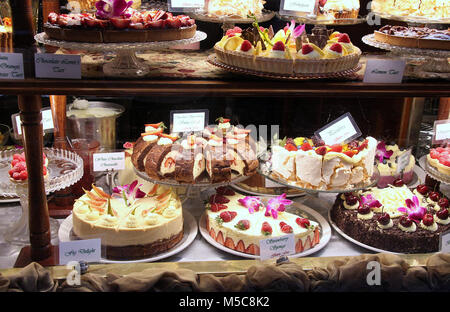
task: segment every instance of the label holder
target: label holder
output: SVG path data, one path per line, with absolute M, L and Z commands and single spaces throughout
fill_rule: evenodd
M 331 145 L 339 143 L 345 143 L 349 142 L 354 139 L 360 137 L 362 134 L 360 130 L 352 116 L 349 112 L 348 112 L 316 131 L 314 134 L 325 141 L 325 143 Z M 342 121 L 347 118 L 348 118 L 350 122 L 353 127 L 355 133 L 352 135 L 339 141 L 339 140 L 334 139 L 331 143 L 328 138 L 324 138 L 319 134 L 322 133 L 322 135 L 324 131 L 329 128 Z
M 434 123 L 433 128 L 433 132 L 432 143 L 435 144 L 444 144 L 449 142 L 450 136 L 450 119 L 445 119 L 447 120 L 436 120 Z M 445 126 L 445 133 L 446 131 L 448 126 L 448 136 L 444 134 L 443 136 L 445 137 L 441 138 L 441 136 L 437 137 L 438 130 L 440 129 L 444 129 Z
M 206 128 L 209 123 L 209 110 L 207 109 L 194 109 L 190 110 L 174 110 L 170 111 L 170 132 L 173 133 L 198 132 L 202 131 Z M 177 116 L 175 115 L 185 115 L 189 116 L 189 114 L 194 115 L 201 116 L 203 113 L 204 117 L 203 124 L 202 126 L 198 125 L 195 125 L 194 130 L 189 130 L 185 127 L 180 126 L 176 123 L 174 128 L 174 124 L 177 120 Z M 182 130 L 183 131 L 178 131 L 178 130 Z
M 192 12 L 198 9 L 202 9 L 206 7 L 206 1 L 204 0 L 168 0 L 167 3 L 169 12 L 181 13 L 184 12 Z
M 298 15 L 310 18 L 314 18 L 313 19 L 317 17 L 317 12 L 319 4 L 319 0 L 281 0 L 280 3 L 280 8 L 279 12 L 281 15 L 294 16 L 298 16 Z M 293 3 L 297 3 L 298 7 L 300 2 L 301 3 L 306 7 L 304 8 L 309 8 L 309 10 L 303 11 L 293 10 L 292 7 Z

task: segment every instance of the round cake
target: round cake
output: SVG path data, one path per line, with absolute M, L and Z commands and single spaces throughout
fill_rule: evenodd
M 13 158 L 10 164 L 11 168 L 8 172 L 9 176 L 11 182 L 16 183 L 26 183 L 28 180 L 28 174 L 25 155 L 25 152 L 19 154 L 13 154 Z M 47 179 L 49 175 L 48 169 L 48 165 L 49 161 L 45 154 L 43 154 L 43 173 L 44 179 Z
M 341 19 L 348 19 L 357 18 L 359 13 L 360 5 L 360 0 L 319 0 L 319 10 L 318 19 L 320 20 L 322 19 L 334 21 L 339 24 L 346 21 Z
M 73 210 L 73 235 L 77 238 L 81 239 L 100 238 L 102 246 L 106 248 L 105 257 L 109 259 L 116 259 L 120 260 L 146 258 L 168 250 L 175 246 L 183 238 L 183 219 L 181 202 L 171 188 L 160 187 L 155 185 L 148 194 L 142 193 L 136 180 L 132 184 L 114 188 L 113 194 L 108 196 L 102 189 L 94 186 L 92 190 L 76 200 Z
M 131 8 L 129 4 L 133 1 L 114 1 L 110 3 L 106 1 L 98 1 L 96 5 L 97 10 L 95 14 L 86 13 L 58 14 L 53 12 L 48 15 L 48 22 L 44 24 L 44 31 L 50 39 L 79 42 L 104 43 L 137 42 L 169 41 L 192 38 L 196 32 L 196 26 L 195 21 L 188 16 L 183 15 L 173 16 L 172 13 L 159 10 L 138 11 Z
M 207 4 L 207 12 L 209 16 L 216 17 L 246 18 L 250 15 L 261 15 L 263 10 L 265 1 L 263 0 L 246 0 L 242 1 L 230 0 L 210 0 L 206 2 Z
M 431 19 L 436 20 L 449 18 L 450 4 L 448 0 L 419 0 L 421 1 L 413 0 L 372 0 L 371 9 L 374 12 L 396 16 L 415 17 L 419 17 L 425 23 L 424 19 Z
M 449 206 L 449 200 L 441 194 L 433 191 L 424 185 L 420 185 L 415 189 L 411 190 L 404 185 L 382 188 L 372 188 L 362 192 L 339 194 L 330 212 L 331 220 L 346 234 L 358 241 L 369 246 L 388 251 L 403 253 L 418 253 L 439 252 L 440 235 L 450 229 Z
M 430 150 L 430 152 L 427 156 L 427 164 L 439 171 L 440 173 L 445 175 L 450 176 L 450 147 L 438 147 Z
M 352 188 L 357 184 L 363 183 L 368 184 L 374 172 L 374 160 L 377 143 L 376 139 L 369 137 L 360 141 L 355 140 L 346 144 L 325 145 L 324 142 L 318 139 L 308 139 L 303 137 L 299 137 L 294 139 L 288 138 L 280 141 L 278 145 L 272 145 L 271 168 L 272 175 L 280 180 L 303 188 L 323 190 L 336 189 L 347 189 Z
M 211 237 L 220 244 L 237 251 L 255 255 L 260 255 L 260 240 L 291 234 L 295 235 L 295 249 L 297 254 L 309 249 L 319 243 L 320 239 L 320 228 L 317 222 L 286 212 L 284 208 L 292 203 L 290 200 L 286 200 L 286 195 L 284 194 L 276 198 L 271 199 L 265 204 L 257 197 L 253 197 L 241 195 L 226 187 L 222 187 L 217 189 L 215 194 L 210 197 L 206 207 L 206 227 Z

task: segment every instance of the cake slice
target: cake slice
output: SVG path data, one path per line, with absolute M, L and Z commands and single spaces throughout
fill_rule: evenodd
M 210 141 L 207 146 L 205 151 L 206 169 L 212 183 L 215 183 L 227 181 L 231 181 L 231 161 L 227 158 L 226 147 L 222 144 L 217 144 L 217 146 L 211 145 L 215 141 Z
M 145 171 L 149 177 L 155 179 L 159 179 L 163 177 L 160 171 L 161 165 L 166 155 L 172 150 L 173 144 L 172 140 L 165 138 L 160 138 L 157 143 L 157 144 L 153 146 L 147 155 L 145 161 Z
M 159 138 L 157 135 L 148 135 L 146 136 L 142 136 L 137 140 L 133 149 L 133 153 L 131 157 L 131 160 L 135 168 L 136 168 L 140 171 L 145 171 L 145 166 L 144 162 L 146 157 L 148 153 L 151 149 L 157 142 Z
M 295 165 L 295 161 L 296 151 L 289 151 L 282 147 L 275 144 L 272 148 L 272 172 L 286 180 L 294 181 L 296 180 Z

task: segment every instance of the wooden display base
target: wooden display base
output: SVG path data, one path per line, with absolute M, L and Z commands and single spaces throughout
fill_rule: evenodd
M 47 258 L 39 261 L 35 261 L 31 259 L 31 246 L 26 246 L 21 249 L 21 250 L 14 265 L 14 268 L 22 268 L 33 262 L 36 262 L 45 267 L 48 266 L 55 266 L 59 264 L 59 250 L 58 246 L 51 246 L 51 253 L 50 257 Z

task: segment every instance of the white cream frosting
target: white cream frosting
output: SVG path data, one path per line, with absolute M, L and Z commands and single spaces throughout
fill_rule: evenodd
M 389 219 L 389 223 L 385 225 L 384 225 L 377 221 L 377 226 L 381 229 L 388 229 L 393 227 L 393 223 L 392 219 Z
M 346 201 L 344 199 L 343 206 L 344 208 L 350 210 L 354 210 L 358 208 L 360 204 L 358 200 L 355 204 L 351 205 L 348 205 Z
M 272 50 L 268 53 L 267 57 L 274 58 L 280 58 L 284 59 L 285 57 L 285 51 L 273 50 Z
M 398 222 L 398 226 L 402 231 L 407 232 L 415 232 L 416 230 L 416 225 L 413 221 L 410 227 L 405 227 L 399 223 Z
M 173 141 L 171 139 L 162 137 L 158 140 L 157 144 L 160 145 L 169 145 L 173 143 Z
M 145 135 L 144 137 L 143 135 L 143 140 L 147 142 L 156 142 L 154 141 L 158 140 L 159 137 L 155 135 Z
M 303 54 L 301 48 L 297 53 L 297 58 L 302 59 L 321 59 L 321 54 L 314 50 L 307 54 Z
M 447 217 L 447 218 L 443 220 L 437 217 L 437 215 L 434 215 L 434 218 L 435 222 L 443 225 L 446 225 L 450 223 L 450 217 Z
M 315 186 L 319 185 L 321 181 L 322 163 L 322 157 L 314 152 L 313 150 L 307 151 L 303 151 L 301 150 L 296 153 L 295 159 L 296 167 L 296 174 L 299 179 L 308 183 Z
M 437 224 L 438 223 L 434 222 L 429 226 L 427 226 L 423 224 L 423 221 L 420 222 L 420 227 L 426 230 L 433 232 L 437 230 L 438 228 Z
M 374 215 L 372 211 L 368 212 L 370 213 L 364 214 L 357 213 L 357 218 L 363 220 L 368 220 L 372 219 Z
M 327 0 L 326 4 L 323 7 L 325 11 L 331 10 L 336 11 L 347 11 L 356 10 L 360 8 L 360 5 L 359 0 Z
M 296 152 L 286 150 L 284 147 L 278 146 L 272 146 L 272 170 L 276 173 L 280 175 L 287 180 L 294 180 L 295 176 L 295 160 Z

